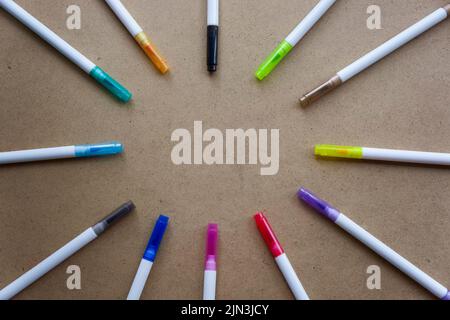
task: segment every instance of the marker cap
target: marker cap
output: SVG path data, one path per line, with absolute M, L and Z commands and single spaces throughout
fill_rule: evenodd
M 450 301 L 450 291 L 448 291 L 447 295 L 442 298 L 441 300 Z
M 75 147 L 75 157 L 89 157 L 102 156 L 119 154 L 123 152 L 123 145 L 119 142 L 113 141 L 111 142 L 107 142 L 95 144 L 77 145 Z
M 155 47 L 144 32 L 139 32 L 135 37 L 135 39 L 158 70 L 163 74 L 167 73 L 169 71 L 169 67 L 162 57 L 160 56 Z
M 255 221 L 260 232 L 270 251 L 275 258 L 283 254 L 284 251 L 269 223 L 267 219 L 263 213 L 257 213 L 254 217 Z
M 207 28 L 207 67 L 209 72 L 215 72 L 217 71 L 218 59 L 218 47 L 219 27 L 216 25 L 208 25 Z
M 257 71 L 255 75 L 257 79 L 262 80 L 269 75 L 272 71 L 281 61 L 293 48 L 291 44 L 290 44 L 285 40 L 280 43 L 276 49 L 272 52 L 260 66 Z
M 116 209 L 111 213 L 105 217 L 92 227 L 94 231 L 97 235 L 98 236 L 101 234 L 112 225 L 119 220 L 130 213 L 135 209 L 135 205 L 132 201 L 128 201 Z
M 132 94 L 124 87 L 105 72 L 101 68 L 97 66 L 91 70 L 90 75 L 93 78 L 109 91 L 112 94 L 118 99 L 123 102 L 127 102 L 131 100 Z
M 322 215 L 334 222 L 339 218 L 340 212 L 338 211 L 326 202 L 318 197 L 308 190 L 302 187 L 297 193 L 298 197 L 309 205 L 317 211 Z
M 209 224 L 207 230 L 206 248 L 205 261 L 205 270 L 210 270 L 215 271 L 216 269 L 217 243 L 218 241 L 218 225 L 216 224 Z
M 344 158 L 359 159 L 363 159 L 363 147 L 346 146 L 326 145 L 315 145 L 315 155 L 325 157 Z
M 144 259 L 149 261 L 154 262 L 157 253 L 163 237 L 169 222 L 169 217 L 162 215 L 160 215 L 155 225 L 148 243 L 143 256 Z

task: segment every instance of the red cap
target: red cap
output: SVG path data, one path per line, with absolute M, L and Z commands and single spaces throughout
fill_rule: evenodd
M 272 254 L 275 258 L 283 254 L 284 251 L 269 223 L 267 219 L 263 213 L 257 213 L 254 217 L 255 221 L 260 232 L 263 238 Z

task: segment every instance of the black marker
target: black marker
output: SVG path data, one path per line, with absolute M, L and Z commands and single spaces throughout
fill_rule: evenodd
M 217 70 L 218 58 L 218 44 L 219 22 L 219 0 L 207 0 L 207 64 L 209 72 L 214 72 Z

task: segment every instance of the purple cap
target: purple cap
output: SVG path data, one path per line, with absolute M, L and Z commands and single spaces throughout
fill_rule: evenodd
M 205 270 L 209 270 L 214 271 L 216 270 L 216 257 L 217 253 L 218 231 L 218 225 L 216 224 L 208 224 L 207 235 L 206 247 L 205 264 Z
M 323 200 L 319 198 L 311 192 L 305 188 L 302 188 L 297 192 L 297 196 L 321 214 L 334 222 L 339 218 L 340 212 Z
M 445 296 L 440 300 L 450 301 L 450 291 L 448 291 L 446 296 Z

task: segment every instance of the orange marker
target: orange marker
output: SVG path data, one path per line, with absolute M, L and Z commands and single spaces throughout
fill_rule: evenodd
M 164 60 L 159 54 L 156 49 L 142 29 L 124 6 L 119 0 L 105 0 L 119 19 L 125 26 L 134 38 L 139 45 L 150 59 L 158 70 L 164 75 L 169 69 L 168 65 Z

